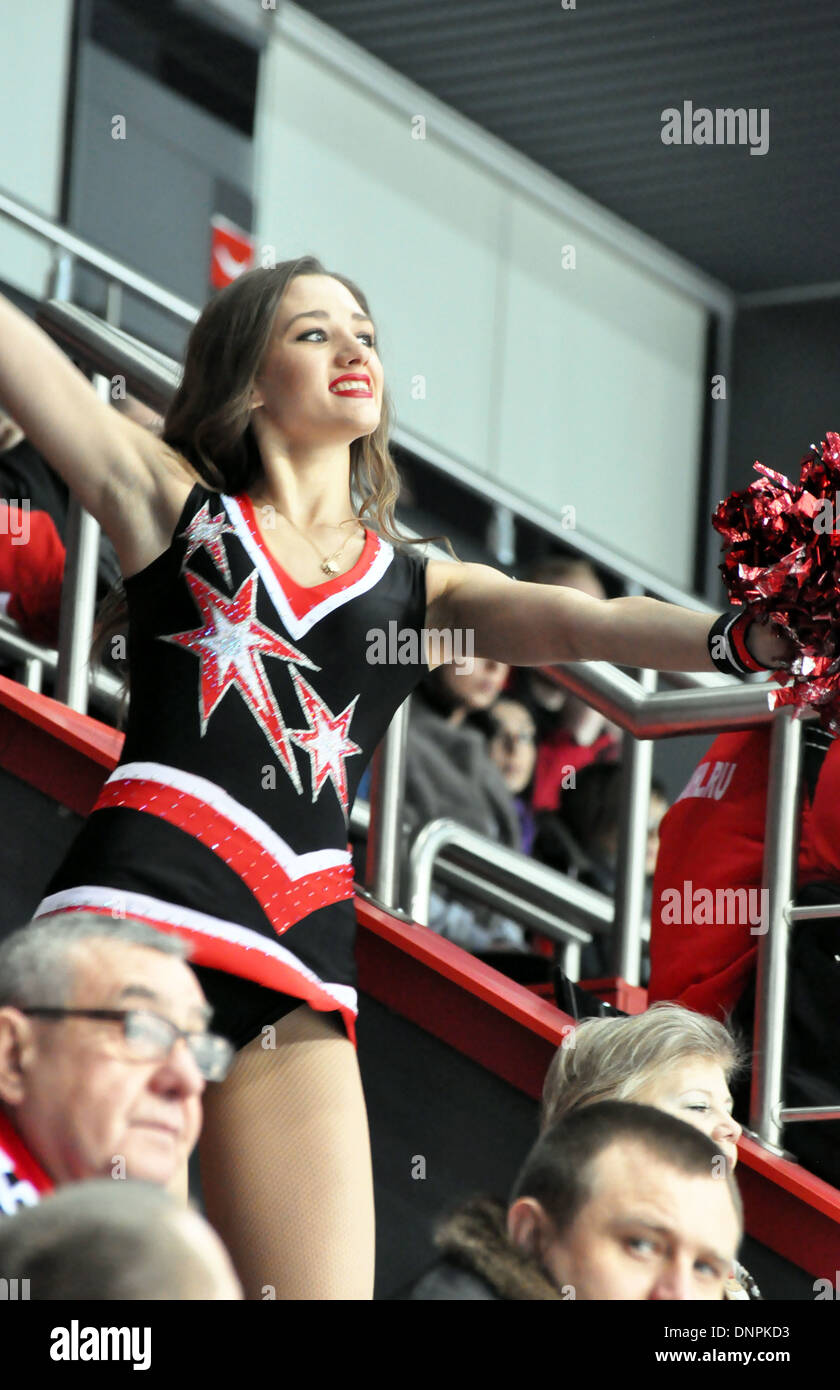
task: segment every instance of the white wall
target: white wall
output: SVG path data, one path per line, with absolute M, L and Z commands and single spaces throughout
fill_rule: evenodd
M 562 521 L 574 506 L 579 528 L 683 587 L 691 587 L 702 405 L 706 312 L 700 304 L 598 240 L 596 235 L 530 198 L 492 170 L 441 138 L 430 120 L 424 141 L 413 139 L 411 117 L 329 66 L 276 36 L 265 51 L 257 104 L 255 178 L 258 238 L 275 246 L 278 260 L 309 252 L 360 283 L 371 303 L 399 424 L 441 450 L 515 490 Z M 562 247 L 574 246 L 576 269 L 561 269 Z M 426 399 L 416 399 L 411 386 L 418 375 L 426 379 Z
M 58 215 L 65 129 L 65 109 L 72 20 L 72 0 L 0 0 L 0 51 L 3 57 L 0 87 L 0 189 L 50 217 Z M 35 297 L 43 296 L 50 259 L 39 240 L 15 227 L 5 218 L 0 216 L 0 278 Z
M 276 245 L 277 260 L 308 252 L 359 283 L 367 296 L 378 327 L 387 380 L 401 424 L 471 462 L 486 461 L 491 437 L 486 405 L 486 346 L 494 341 L 498 247 L 502 197 L 490 178 L 464 158 L 430 139 L 412 140 L 410 122 L 355 89 L 351 92 L 327 70 L 277 43 L 265 58 L 257 104 L 255 180 L 259 241 Z M 417 375 L 425 378 L 426 399 L 413 399 L 412 381 Z
M 511 199 L 511 229 L 506 274 L 509 290 L 500 378 L 503 388 L 495 472 L 500 482 L 552 510 L 573 505 L 577 527 L 681 586 L 691 588 L 705 353 L 706 314 L 701 307 L 601 246 L 570 223 L 563 224 L 519 194 Z M 575 269 L 562 270 L 563 247 L 575 247 Z

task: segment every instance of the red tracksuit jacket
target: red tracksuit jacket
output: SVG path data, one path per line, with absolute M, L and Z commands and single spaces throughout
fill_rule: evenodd
M 725 1017 L 738 1001 L 754 970 L 758 940 L 760 897 L 770 743 L 770 726 L 719 735 L 661 822 L 659 853 L 653 887 L 649 1001 L 673 1000 L 704 1014 Z M 839 740 L 829 747 L 819 778 L 813 807 L 803 793 L 798 868 L 799 884 L 840 878 L 840 744 Z M 738 901 L 723 890 L 746 889 Z

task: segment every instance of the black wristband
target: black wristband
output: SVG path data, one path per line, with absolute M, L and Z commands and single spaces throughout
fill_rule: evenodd
M 707 641 L 710 657 L 715 666 L 726 674 L 740 676 L 771 669 L 756 661 L 746 646 L 745 633 L 751 620 L 744 608 L 729 608 L 717 618 L 709 631 Z

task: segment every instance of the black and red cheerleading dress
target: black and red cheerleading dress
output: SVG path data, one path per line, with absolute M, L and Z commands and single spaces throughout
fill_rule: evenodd
M 356 1014 L 352 863 L 347 841 L 349 811 L 362 773 L 396 710 L 426 671 L 420 634 L 425 616 L 425 558 L 399 550 L 369 530 L 361 558 L 349 572 L 310 588 L 299 587 L 270 555 L 248 496 L 229 497 L 195 483 L 186 501 L 169 547 L 144 569 L 124 581 L 130 619 L 128 649 L 132 698 L 122 756 L 36 910 L 35 917 L 69 909 L 137 918 L 188 938 L 199 977 L 215 1010 L 213 1025 L 240 1046 L 302 1001 L 319 1010 L 338 1010 L 352 1039 Z M 394 632 L 413 634 L 400 648 L 415 659 L 382 664 L 369 659 L 376 634 Z

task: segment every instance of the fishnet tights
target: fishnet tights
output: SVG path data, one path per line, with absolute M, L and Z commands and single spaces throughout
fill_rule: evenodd
M 336 1018 L 302 1005 L 275 1024 L 276 1048 L 264 1048 L 260 1036 L 240 1051 L 228 1079 L 205 1092 L 205 1116 L 200 1145 L 201 1179 L 207 1215 L 228 1248 L 248 1298 L 315 1300 L 372 1299 L 374 1266 L 374 1214 L 372 1172 L 366 1111 L 355 1049 Z

